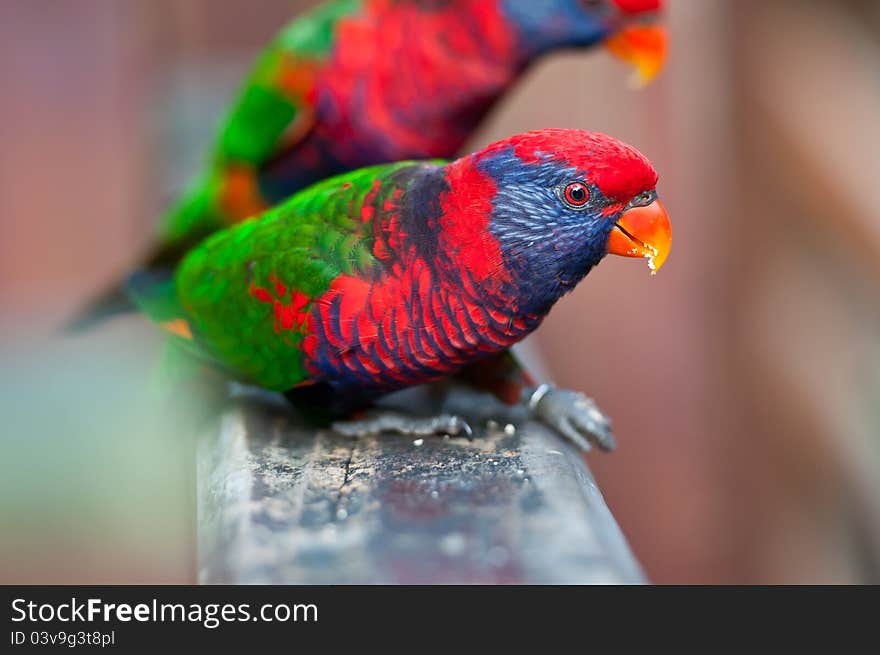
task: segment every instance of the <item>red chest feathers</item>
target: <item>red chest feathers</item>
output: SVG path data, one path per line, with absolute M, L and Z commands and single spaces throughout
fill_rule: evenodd
M 335 280 L 330 289 L 312 308 L 310 319 L 311 332 L 303 342 L 307 366 L 316 379 L 389 388 L 401 387 L 442 377 L 481 357 L 507 348 L 536 327 L 540 317 L 514 317 L 514 313 L 488 306 L 478 298 L 476 288 L 465 273 L 461 285 L 446 282 L 425 262 L 416 259 L 405 268 L 398 265 L 379 281 L 372 283 L 353 277 L 342 276 Z

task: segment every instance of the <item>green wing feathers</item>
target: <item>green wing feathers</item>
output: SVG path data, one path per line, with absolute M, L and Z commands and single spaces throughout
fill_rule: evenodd
M 316 76 L 332 50 L 336 23 L 341 17 L 355 13 L 360 9 L 363 0 L 334 0 L 289 23 L 262 54 L 241 89 L 231 111 L 222 123 L 211 159 L 206 171 L 162 220 L 159 237 L 165 242 L 196 242 L 205 235 L 234 222 L 236 217 L 258 213 L 264 210 L 255 183 L 255 172 L 282 147 L 289 147 L 310 130 L 313 119 L 314 96 L 313 89 Z
M 308 312 L 312 302 L 324 294 L 341 274 L 373 278 L 383 266 L 372 254 L 372 225 L 362 212 L 365 205 L 379 201 L 396 188 L 392 177 L 401 169 L 414 166 L 410 161 L 362 169 L 320 182 L 259 217 L 253 218 L 213 235 L 188 254 L 177 269 L 171 288 L 156 284 L 150 301 L 136 300 L 150 316 L 172 330 L 181 328 L 178 319 L 184 319 L 194 342 L 212 358 L 241 378 L 271 389 L 286 390 L 309 379 L 303 364 L 301 346 L 306 330 L 306 325 L 278 325 L 285 306 Z
M 259 59 L 222 131 L 216 158 L 221 161 L 237 161 L 259 166 L 276 152 L 282 137 L 292 124 L 312 108 L 311 86 L 315 69 L 325 62 L 333 47 L 335 26 L 340 18 L 356 13 L 361 8 L 362 0 L 338 0 L 320 6 L 308 14 L 288 24 Z

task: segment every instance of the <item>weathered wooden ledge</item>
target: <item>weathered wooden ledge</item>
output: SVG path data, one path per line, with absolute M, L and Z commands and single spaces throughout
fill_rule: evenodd
M 529 422 L 512 433 L 499 428 L 471 441 L 461 438 L 429 438 L 418 440 L 391 435 L 357 441 L 306 429 L 286 407 L 265 399 L 239 399 L 227 408 L 217 428 L 202 436 L 198 454 L 199 578 L 202 583 L 376 584 L 517 583 L 644 583 L 641 571 L 580 454 L 544 427 Z

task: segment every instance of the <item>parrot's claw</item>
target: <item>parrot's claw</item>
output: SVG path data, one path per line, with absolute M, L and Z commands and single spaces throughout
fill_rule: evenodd
M 390 412 L 383 412 L 358 420 L 334 422 L 331 427 L 337 433 L 347 437 L 360 438 L 379 435 L 384 432 L 391 432 L 406 436 L 421 437 L 438 435 L 465 436 L 469 439 L 473 437 L 473 431 L 468 423 L 461 417 L 446 413 L 431 417 L 416 417 Z
M 611 451 L 617 446 L 611 430 L 611 421 L 597 407 L 593 400 L 578 392 L 557 388 L 543 383 L 531 394 L 527 404 L 533 415 L 547 426 L 551 427 L 584 451 L 590 451 L 592 447 L 591 442 L 604 451 Z

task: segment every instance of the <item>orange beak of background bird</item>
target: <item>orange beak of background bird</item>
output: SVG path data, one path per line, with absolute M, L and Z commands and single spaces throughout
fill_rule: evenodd
M 643 86 L 650 82 L 661 70 L 665 62 L 667 50 L 667 34 L 665 28 L 661 26 L 640 24 L 627 27 L 605 40 L 605 46 L 614 56 L 635 68 L 633 79 L 636 86 Z
M 628 257 L 645 257 L 653 274 L 659 271 L 669 255 L 672 238 L 670 220 L 660 201 L 656 200 L 647 206 L 633 208 L 624 212 L 615 224 L 610 234 L 608 242 L 608 253 Z

